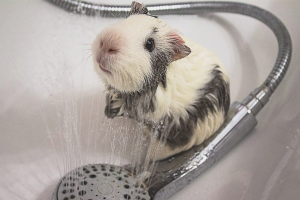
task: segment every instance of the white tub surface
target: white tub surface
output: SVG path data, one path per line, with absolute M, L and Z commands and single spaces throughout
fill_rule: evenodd
M 0 170 L 0 200 L 43 200 L 50 199 L 55 186 L 62 175 L 77 166 L 88 163 L 111 162 L 124 165 L 125 160 L 119 160 L 117 155 L 110 156 L 111 151 L 125 141 L 128 146 L 132 146 L 129 139 L 122 138 L 111 146 L 112 135 L 103 116 L 103 111 L 105 102 L 103 88 L 94 71 L 88 49 L 96 34 L 105 27 L 120 20 L 116 19 L 93 18 L 71 14 L 45 1 L 31 0 L 0 0 Z M 300 200 L 300 194 L 300 61 L 299 57 L 300 51 L 299 0 L 246 0 L 242 2 L 254 4 L 271 11 L 285 23 L 292 37 L 293 43 L 293 58 L 287 75 L 266 106 L 258 116 L 259 123 L 255 130 L 241 142 L 226 156 L 185 188 L 169 199 L 172 200 Z M 232 100 L 241 100 L 255 87 L 261 84 L 273 66 L 277 52 L 276 41 L 270 30 L 258 21 L 249 18 L 231 14 L 216 14 L 203 16 L 163 16 L 162 19 L 186 35 L 215 52 L 221 59 L 228 70 L 231 80 L 231 92 Z M 168 0 L 157 1 L 143 0 L 146 4 L 162 2 L 173 2 Z M 115 0 L 111 3 L 129 4 L 132 2 Z M 64 137 L 69 136 L 72 141 L 67 143 Z M 107 4 L 107 0 L 92 1 Z M 124 148 L 124 152 L 131 151 Z

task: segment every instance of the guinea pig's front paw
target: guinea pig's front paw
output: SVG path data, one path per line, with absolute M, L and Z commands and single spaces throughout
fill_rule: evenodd
M 121 116 L 123 115 L 123 111 L 122 107 L 124 103 L 124 100 L 122 98 L 120 93 L 109 91 L 109 95 L 108 93 L 107 98 L 106 104 L 107 104 L 105 108 L 105 115 L 109 118 L 113 118 L 117 116 Z
M 113 118 L 117 116 L 120 110 L 120 108 L 113 108 L 115 109 L 111 108 L 108 104 L 105 108 L 105 115 L 109 118 Z

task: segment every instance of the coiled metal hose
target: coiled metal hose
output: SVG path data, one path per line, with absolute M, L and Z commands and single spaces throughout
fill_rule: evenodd
M 288 68 L 291 59 L 292 51 L 292 45 L 290 36 L 284 24 L 273 14 L 256 6 L 246 4 L 233 2 L 194 2 L 192 3 L 179 3 L 163 4 L 147 5 L 149 12 L 154 15 L 169 15 L 173 14 L 188 15 L 212 12 L 218 12 L 235 13 L 249 16 L 258 19 L 270 28 L 274 33 L 278 42 L 279 49 L 276 61 L 272 71 L 260 88 L 266 92 L 268 97 L 273 93 L 283 78 Z M 98 15 L 104 17 L 125 17 L 130 11 L 130 6 L 125 6 L 107 5 L 84 2 L 85 1 L 69 0 L 47 0 L 63 8 L 68 11 L 80 14 L 91 15 Z
M 290 36 L 284 24 L 275 16 L 271 13 L 256 6 L 241 3 L 229 2 L 195 2 L 193 3 L 183 3 L 165 4 L 147 5 L 149 12 L 153 15 L 169 15 L 173 14 L 180 15 L 189 15 L 216 12 L 235 13 L 245 15 L 259 20 L 265 24 L 272 30 L 276 37 L 278 42 L 278 54 L 273 68 L 269 75 L 262 85 L 257 88 L 246 97 L 241 103 L 237 102 L 233 103 L 226 119 L 223 125 L 214 136 L 202 145 L 193 147 L 192 149 L 175 156 L 176 158 L 172 161 L 172 165 L 167 161 L 159 161 L 157 168 L 153 175 L 153 183 L 147 190 L 152 200 L 160 200 L 167 199 L 194 179 L 223 156 L 251 131 L 256 126 L 257 122 L 255 117 L 267 102 L 270 97 L 281 82 L 288 68 L 291 59 L 292 51 L 292 44 Z M 103 5 L 74 0 L 47 0 L 63 8 L 68 11 L 80 14 L 107 17 L 123 17 L 127 16 L 130 10 L 130 6 Z M 53 196 L 53 200 L 59 200 L 59 184 Z

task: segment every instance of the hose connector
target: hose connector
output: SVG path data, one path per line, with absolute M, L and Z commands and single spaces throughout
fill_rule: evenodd
M 263 84 L 248 95 L 242 102 L 243 105 L 247 107 L 249 112 L 250 112 L 255 116 L 257 115 L 262 108 L 266 105 L 269 100 L 269 99 L 272 94 L 269 87 Z

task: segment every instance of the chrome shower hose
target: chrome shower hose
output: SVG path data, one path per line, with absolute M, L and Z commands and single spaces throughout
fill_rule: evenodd
M 256 126 L 257 122 L 255 117 L 268 101 L 269 97 L 271 96 L 282 80 L 288 68 L 292 54 L 292 44 L 290 36 L 284 24 L 275 16 L 271 13 L 265 10 L 255 6 L 241 3 L 229 2 L 194 2 L 192 3 L 179 3 L 165 4 L 147 5 L 149 12 L 154 15 L 190 15 L 217 12 L 242 14 L 259 20 L 265 24 L 272 30 L 276 37 L 278 42 L 278 54 L 273 68 L 264 83 L 252 92 L 241 102 L 237 102 L 233 103 L 222 127 L 218 130 L 216 134 L 201 145 L 175 156 L 171 166 L 168 160 L 158 162 L 157 168 L 154 174 L 152 174 L 152 180 L 153 184 L 148 187 L 145 194 L 145 199 L 158 200 L 164 200 L 171 196 L 201 174 L 205 170 L 217 161 L 239 142 L 242 139 Z M 126 17 L 130 10 L 130 6 L 103 5 L 74 0 L 47 0 L 66 10 L 75 13 L 94 16 L 111 17 Z M 60 195 L 61 188 L 66 177 L 62 179 L 53 195 L 52 200 L 60 200 Z M 99 165 L 105 171 L 110 168 L 117 168 L 114 166 Z M 86 194 L 85 191 L 79 191 L 79 196 Z M 103 188 L 110 188 L 99 186 L 98 190 L 102 192 Z M 129 198 L 128 194 L 124 193 L 125 200 Z M 97 166 L 91 166 L 96 168 Z
M 247 107 L 251 107 L 252 112 L 255 116 L 268 100 L 268 99 L 275 90 L 283 78 L 288 68 L 291 59 L 292 51 L 292 44 L 290 36 L 284 24 L 273 14 L 265 10 L 255 6 L 242 3 L 230 2 L 193 2 L 189 3 L 177 3 L 163 4 L 147 5 L 149 12 L 154 15 L 191 15 L 196 14 L 218 12 L 243 14 L 259 20 L 269 27 L 273 32 L 277 38 L 279 50 L 276 61 L 272 70 L 267 78 L 262 85 L 252 92 L 242 103 L 247 104 L 251 104 Z M 104 17 L 125 17 L 130 10 L 130 6 L 96 4 L 82 1 L 72 0 L 47 0 L 71 12 L 88 15 L 98 15 Z M 254 98 L 259 101 L 256 105 L 250 100 Z

